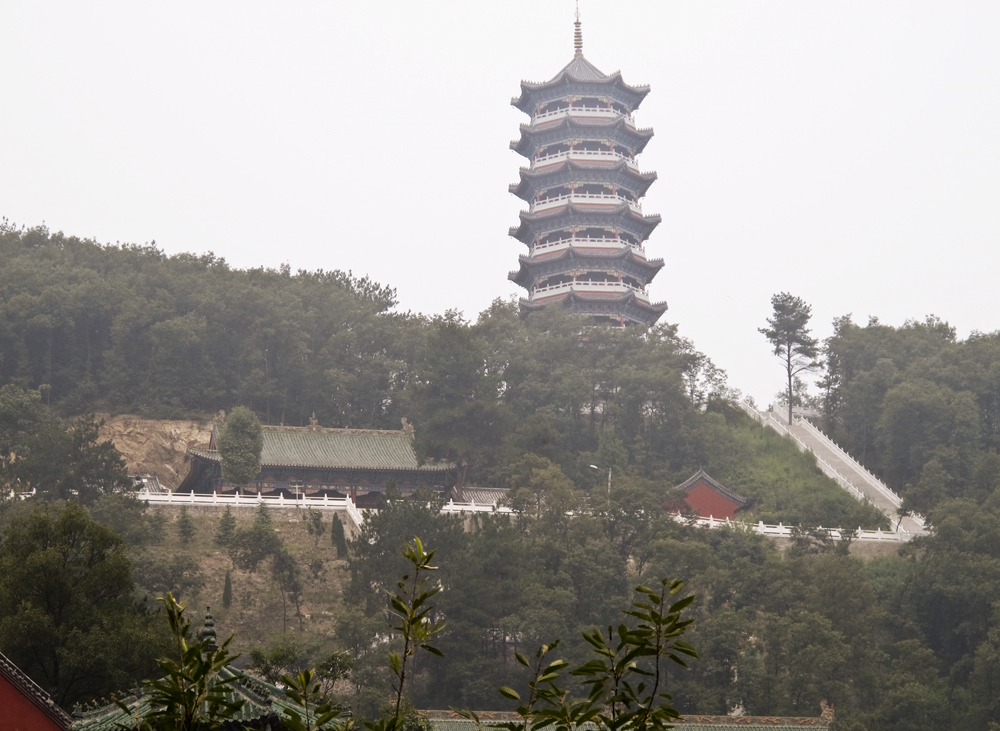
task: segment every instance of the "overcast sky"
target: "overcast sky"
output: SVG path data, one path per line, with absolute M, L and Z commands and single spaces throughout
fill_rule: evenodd
M 573 0 L 210 3 L 0 2 L 0 217 L 105 242 L 155 242 L 168 253 L 213 251 L 234 265 L 351 270 L 397 288 L 401 309 L 433 313 L 457 308 L 472 318 L 493 300 L 520 291 L 505 279 L 525 247 L 506 235 L 524 204 L 506 191 L 524 160 L 507 148 L 526 117 L 508 105 L 523 79 L 546 81 L 572 58 Z M 934 313 L 957 327 L 960 335 L 1000 329 L 997 276 L 1000 256 L 1000 2 L 844 1 L 581 0 L 585 56 L 607 74 L 620 68 L 627 83 L 652 86 L 636 121 L 657 131 L 639 164 L 660 174 L 644 201 L 644 211 L 664 217 L 646 251 L 667 261 L 649 292 L 670 305 L 664 317 L 729 373 L 731 384 L 767 404 L 782 384 L 781 370 L 760 333 L 773 292 L 790 291 L 813 304 L 815 334 L 827 337 L 834 317 L 850 313 L 862 324 L 870 315 L 892 324 Z

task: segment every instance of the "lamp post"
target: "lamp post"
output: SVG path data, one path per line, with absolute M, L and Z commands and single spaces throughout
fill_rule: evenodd
M 612 469 L 610 466 L 608 469 L 608 474 L 607 493 L 608 501 L 610 502 L 611 485 L 612 475 Z M 596 470 L 601 470 L 597 465 L 591 464 L 590 467 Z

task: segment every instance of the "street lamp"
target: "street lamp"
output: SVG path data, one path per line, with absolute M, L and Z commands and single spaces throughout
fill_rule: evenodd
M 610 502 L 611 485 L 612 475 L 612 469 L 610 466 L 608 469 L 608 480 L 607 491 L 608 501 Z M 593 464 L 591 464 L 588 466 L 596 470 L 600 470 L 601 468 Z

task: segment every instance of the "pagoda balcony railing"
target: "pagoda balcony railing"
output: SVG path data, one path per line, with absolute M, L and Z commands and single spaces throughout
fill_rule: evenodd
M 624 282 L 612 281 L 596 281 L 576 280 L 569 282 L 535 287 L 531 295 L 531 299 L 535 299 L 541 295 L 547 297 L 570 291 L 602 293 L 619 293 L 634 292 L 637 298 L 649 303 L 649 297 L 642 289 Z
M 621 117 L 634 126 L 634 121 L 631 115 L 625 114 L 614 109 L 601 107 L 573 107 L 571 106 L 553 110 L 534 115 L 531 120 L 534 123 L 556 119 L 567 116 L 581 116 L 590 117 L 597 116 L 611 118 Z
M 569 159 L 585 161 L 614 162 L 624 159 L 629 167 L 638 170 L 638 165 L 635 159 L 613 151 L 597 150 L 569 150 L 542 156 L 535 159 L 532 163 L 532 169 L 559 162 Z
M 572 193 L 566 195 L 554 197 L 534 202 L 531 208 L 531 212 L 537 212 L 547 210 L 564 205 L 568 203 L 601 204 L 616 206 L 627 203 L 634 212 L 642 214 L 641 204 L 620 196 L 611 194 L 594 194 Z
M 565 238 L 559 240 L 531 246 L 531 254 L 548 253 L 565 249 L 571 246 L 582 248 L 609 248 L 620 248 L 631 247 L 635 252 L 645 255 L 645 250 L 643 246 L 633 244 L 617 238 Z

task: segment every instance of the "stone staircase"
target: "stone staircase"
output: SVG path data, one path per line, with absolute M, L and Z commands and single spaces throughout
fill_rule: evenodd
M 859 500 L 867 499 L 889 518 L 893 530 L 909 538 L 927 533 L 922 517 L 915 515 L 899 516 L 901 498 L 804 417 L 795 419 L 791 425 L 774 412 L 761 412 L 744 403 L 742 407 L 753 418 L 762 424 L 793 439 L 801 450 L 813 453 L 822 472 Z

